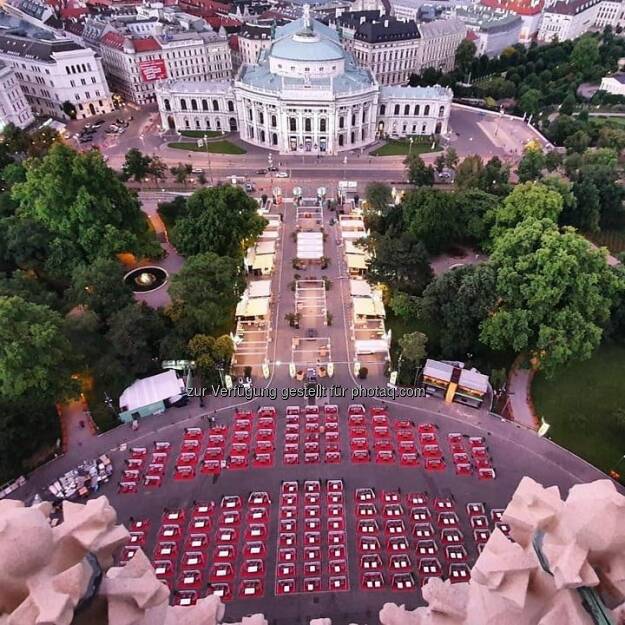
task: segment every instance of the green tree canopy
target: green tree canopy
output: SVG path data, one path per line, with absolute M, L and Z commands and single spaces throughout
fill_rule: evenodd
M 70 252 L 79 256 L 57 259 L 67 270 L 78 262 L 88 262 L 100 256 L 110 256 L 116 252 L 129 251 L 137 254 L 152 253 L 157 249 L 155 239 L 148 235 L 148 225 L 135 196 L 130 193 L 116 175 L 104 162 L 100 153 L 94 150 L 79 154 L 61 143 L 52 147 L 47 155 L 39 160 L 29 161 L 26 173 L 26 181 L 14 185 L 11 191 L 13 197 L 18 203 L 18 217 L 29 218 L 43 225 L 54 236 L 53 246 L 60 257 Z
M 513 228 L 522 221 L 528 218 L 542 219 L 546 218 L 556 223 L 563 207 L 563 200 L 560 194 L 542 184 L 533 182 L 528 182 L 517 185 L 514 189 L 504 200 L 496 214 L 496 219 L 491 238 L 495 239 L 508 229 Z
M 474 351 L 479 344 L 480 324 L 486 319 L 496 302 L 495 287 L 495 271 L 489 263 L 456 268 L 439 276 L 426 288 L 420 301 L 420 311 L 423 316 L 437 324 L 440 331 L 439 340 L 443 357 L 464 359 L 468 351 Z
M 456 171 L 454 182 L 456 188 L 462 190 L 473 188 L 479 188 L 484 167 L 482 158 L 478 154 L 469 156 L 468 156 L 462 160 Z
M 529 147 L 524 150 L 523 156 L 519 164 L 517 170 L 517 174 L 521 182 L 535 181 L 542 177 L 542 171 L 545 167 L 545 156 L 540 148 Z
M 477 51 L 475 43 L 467 39 L 464 39 L 457 48 L 455 54 L 455 67 L 464 72 L 468 71 Z
M 420 332 L 405 333 L 398 341 L 401 349 L 402 357 L 416 364 L 420 362 L 425 358 L 426 354 L 427 336 Z
M 99 258 L 89 265 L 80 265 L 73 271 L 72 282 L 69 294 L 69 300 L 75 305 L 80 305 L 94 312 L 106 321 L 116 312 L 125 308 L 133 302 L 133 294 L 131 288 L 124 283 L 123 278 L 125 273 L 120 263 L 113 259 Z
M 496 272 L 496 307 L 482 324 L 481 340 L 494 349 L 510 348 L 517 352 L 528 352 L 548 376 L 571 361 L 588 358 L 601 340 L 604 325 L 608 319 L 613 296 L 616 288 L 615 278 L 608 266 L 603 252 L 591 248 L 589 243 L 569 228 L 561 232 L 552 220 L 528 218 L 496 239 L 491 260 Z
M 136 148 L 132 148 L 125 154 L 125 161 L 122 167 L 123 174 L 126 179 L 132 178 L 136 181 L 143 181 L 151 172 L 151 157 L 142 153 L 141 151 Z
M 177 250 L 186 256 L 208 252 L 213 252 L 220 256 L 229 256 L 237 259 L 242 258 L 246 248 L 254 243 L 266 225 L 266 220 L 258 214 L 256 201 L 238 187 L 227 185 L 218 187 L 201 189 L 188 198 L 185 213 L 177 219 L 171 235 L 171 239 Z
M 422 158 L 418 155 L 413 153 L 407 156 L 404 162 L 407 168 L 407 174 L 409 182 L 417 186 L 432 186 L 434 183 L 434 168 L 430 165 L 426 165 Z
M 229 257 L 221 257 L 211 252 L 191 256 L 172 280 L 168 290 L 173 302 L 166 312 L 179 328 L 181 335 L 191 337 L 196 334 L 215 334 L 218 330 L 225 331 L 233 320 L 235 308 L 244 287 L 241 262 Z
M 595 73 L 600 64 L 599 42 L 594 36 L 588 35 L 584 35 L 577 40 L 571 54 L 570 61 L 573 67 L 578 71 L 582 73 L 584 77 L 590 77 Z
M 36 397 L 42 400 L 51 402 L 64 399 L 76 393 L 77 386 L 71 378 L 73 357 L 70 344 L 63 332 L 63 321 L 60 315 L 47 307 L 29 302 L 17 296 L 10 297 L 0 296 L 0 396 L 8 400 L 18 400 Z
M 404 214 L 404 221 L 409 231 L 417 237 L 424 245 L 430 254 L 439 254 L 463 236 L 463 227 L 461 217 L 461 209 L 454 194 L 428 189 L 418 189 L 405 195 L 402 205 Z
M 381 282 L 389 285 L 392 289 L 414 294 L 419 294 L 432 278 L 432 273 L 427 252 L 424 246 L 412 232 L 404 232 L 398 235 L 388 233 L 381 235 L 375 234 L 370 237 L 375 251 L 371 256 L 368 265 L 368 278 L 373 282 Z

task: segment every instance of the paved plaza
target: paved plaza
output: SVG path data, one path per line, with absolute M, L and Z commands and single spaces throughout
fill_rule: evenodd
M 112 480 L 97 492 L 108 497 L 149 558 L 153 560 L 178 601 L 212 592 L 224 593 L 229 621 L 260 611 L 273 623 L 305 623 L 311 618 L 331 615 L 335 625 L 374 622 L 383 603 L 391 601 L 413 608 L 423 603 L 419 587 L 430 576 L 466 575 L 522 477 L 528 475 L 546 486 L 557 485 L 563 492 L 576 483 L 604 477 L 600 471 L 531 431 L 489 413 L 431 398 L 389 397 L 382 366 L 372 368 L 364 381 L 354 375 L 355 347 L 350 279 L 338 224 L 325 222 L 327 269 L 314 264 L 295 271 L 297 208 L 287 200 L 272 210 L 282 214 L 267 327 L 271 328 L 266 350 L 270 378 L 264 380 L 259 363 L 254 363 L 254 388 L 261 397 L 208 398 L 202 408 L 195 398 L 189 404 L 143 420 L 137 432 L 126 426 L 82 440 L 62 457 L 38 469 L 14 496 L 29 499 L 82 459 L 108 453 L 116 468 Z M 308 354 L 306 340 L 321 339 L 333 364 L 333 377 L 319 377 L 316 397 L 302 397 L 303 384 L 290 376 L 289 361 L 318 366 L 320 357 Z M 314 329 L 308 322 L 294 328 L 284 316 L 297 309 L 314 312 Z M 281 181 L 286 199 L 295 183 L 303 187 L 305 197 L 315 197 L 316 185 L 306 180 Z M 136 488 L 119 489 L 135 470 L 139 473 Z M 319 289 L 322 277 L 333 283 L 326 292 Z M 480 467 L 491 467 L 495 473 L 480 473 Z M 133 544 L 117 557 L 129 557 Z

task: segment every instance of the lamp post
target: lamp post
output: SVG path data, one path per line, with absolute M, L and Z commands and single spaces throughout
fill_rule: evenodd
M 409 137 L 409 155 L 411 155 L 412 146 L 413 146 L 414 139 L 411 135 L 411 137 Z
M 203 139 L 199 139 L 197 143 L 199 147 L 205 147 L 206 149 L 207 158 L 211 187 L 214 183 L 211 164 L 209 146 L 208 139 L 208 135 L 205 133 Z

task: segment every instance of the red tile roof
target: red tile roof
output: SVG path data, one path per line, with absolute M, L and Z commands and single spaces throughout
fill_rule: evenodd
M 143 38 L 133 38 L 132 41 L 136 52 L 147 52 L 159 50 L 161 49 L 161 46 L 157 40 L 153 37 L 147 37 Z
M 232 50 L 237 51 L 239 50 L 239 44 L 238 35 L 234 34 L 236 35 L 231 35 L 228 40 L 229 44 L 229 46 Z
M 233 18 L 216 15 L 205 18 L 206 20 L 214 30 L 218 30 L 221 27 L 228 28 L 239 27 L 241 26 L 241 22 Z
M 511 11 L 519 15 L 526 16 L 537 15 L 543 10 L 544 4 L 544 0 L 481 0 L 482 4 L 489 7 Z
M 114 31 L 110 31 L 103 36 L 100 41 L 101 44 L 111 48 L 119 49 L 123 49 L 125 38 L 124 36 Z

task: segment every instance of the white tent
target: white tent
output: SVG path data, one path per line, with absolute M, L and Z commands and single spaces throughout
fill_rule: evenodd
M 238 318 L 241 317 L 247 318 L 251 317 L 258 318 L 265 318 L 269 309 L 269 297 L 259 297 L 253 298 L 243 297 L 237 305 L 235 316 Z
M 297 258 L 307 260 L 319 260 L 323 255 L 323 233 L 319 232 L 299 232 L 297 235 Z
M 136 381 L 121 394 L 119 402 L 122 411 L 132 411 L 180 395 L 184 390 L 184 381 L 178 378 L 174 370 L 169 370 L 162 373 Z
M 365 280 L 350 279 L 350 292 L 352 296 L 357 297 L 372 297 L 372 292 L 370 284 Z
M 356 354 L 363 355 L 367 354 L 384 353 L 388 353 L 388 345 L 386 340 L 380 339 L 375 340 L 356 340 L 355 342 Z
M 365 230 L 342 230 L 341 235 L 344 240 L 350 240 L 354 241 L 361 238 L 366 238 L 367 234 Z
M 248 285 L 247 292 L 250 298 L 258 298 L 269 297 L 271 293 L 271 282 L 270 278 L 265 280 L 259 280 L 251 281 Z

